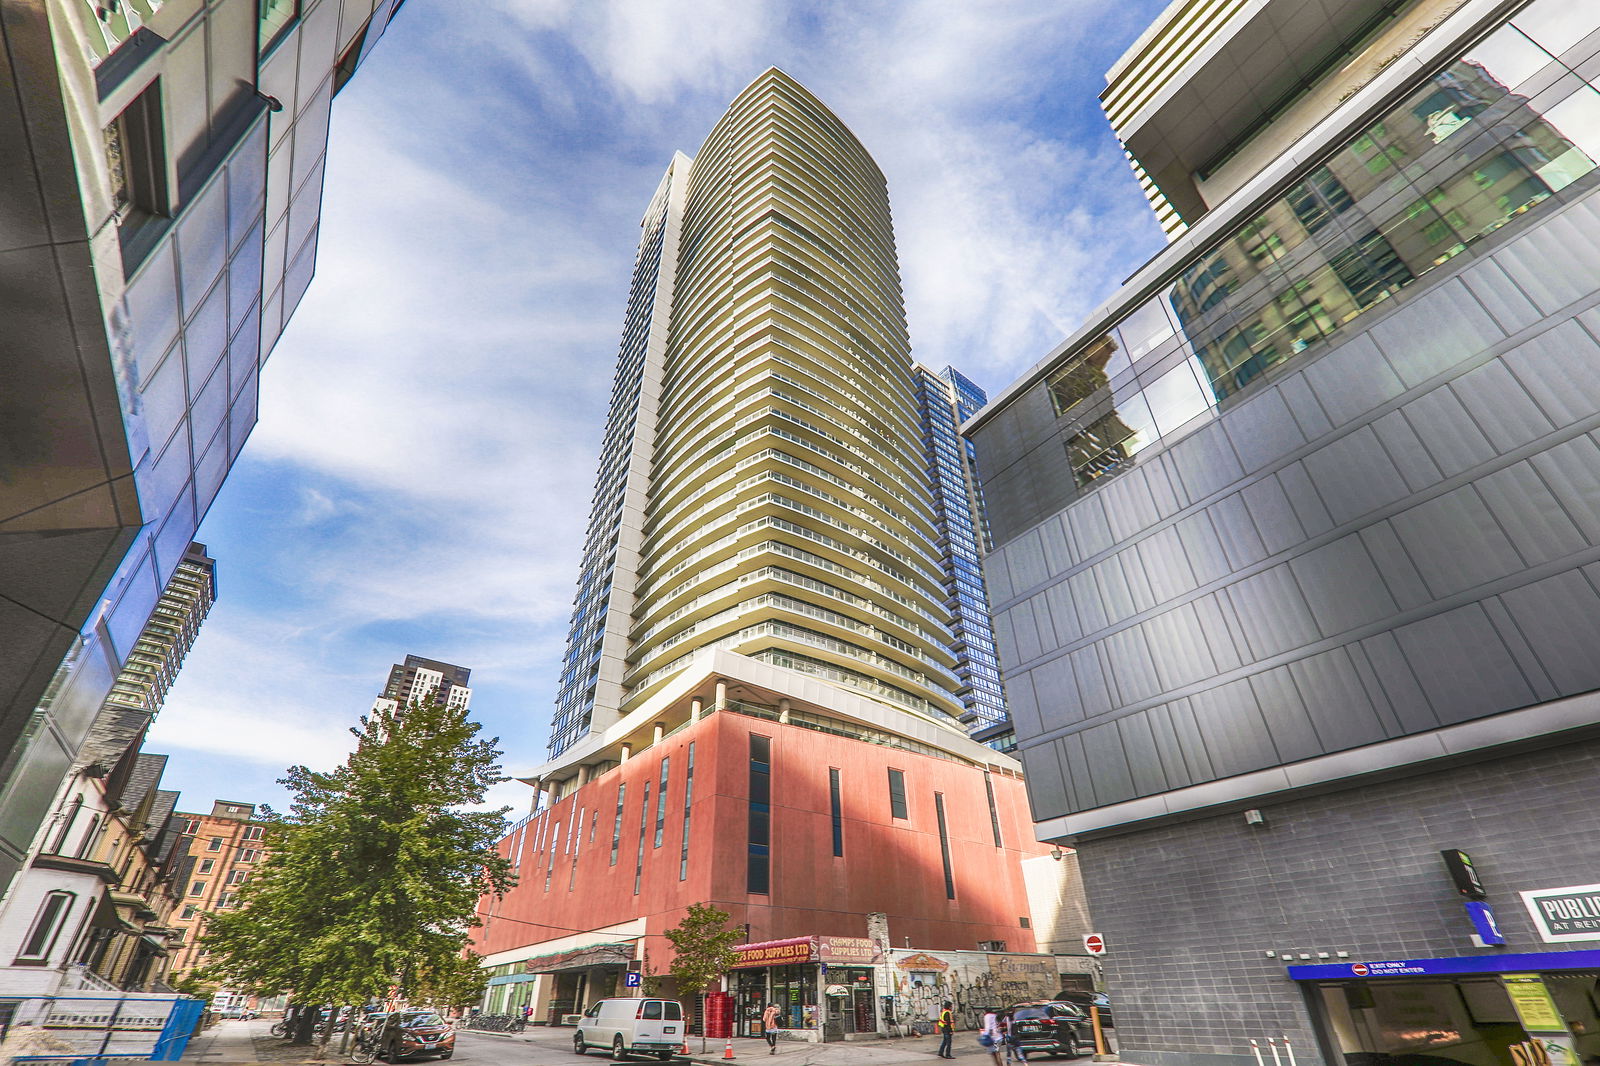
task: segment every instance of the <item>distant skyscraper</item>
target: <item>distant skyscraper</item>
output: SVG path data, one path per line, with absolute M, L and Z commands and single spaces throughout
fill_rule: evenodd
M 946 605 L 951 614 L 957 675 L 962 682 L 963 721 L 974 735 L 988 742 L 993 728 L 1009 723 L 982 570 L 986 533 L 981 491 L 977 478 L 974 446 L 959 434 L 959 423 L 975 414 L 988 400 L 983 390 L 950 366 L 939 374 L 919 365 L 915 369 L 918 403 L 922 421 L 924 455 L 932 487 L 947 594 Z M 994 741 L 1003 748 L 1008 742 L 1008 729 L 1000 729 Z
M 159 710 L 216 597 L 215 563 L 202 543 L 190 543 L 116 678 L 95 725 L 77 756 L 78 766 L 99 760 L 115 761 L 139 736 Z
M 374 709 L 404 707 L 414 699 L 427 699 L 435 695 L 447 705 L 466 707 L 470 704 L 471 690 L 468 686 L 471 669 L 408 654 L 403 662 L 392 667 L 381 696 L 374 702 Z
M 939 522 L 930 497 L 889 210 L 882 174 L 859 145 L 809 128 L 773 107 L 757 132 L 722 123 L 693 163 L 680 154 L 672 163 L 645 217 L 550 746 L 552 757 L 635 708 L 684 667 L 697 649 L 715 645 L 810 674 L 924 717 L 945 721 L 963 713 L 946 609 Z M 772 155 L 776 145 L 793 136 L 814 138 L 831 157 L 827 175 L 798 172 Z

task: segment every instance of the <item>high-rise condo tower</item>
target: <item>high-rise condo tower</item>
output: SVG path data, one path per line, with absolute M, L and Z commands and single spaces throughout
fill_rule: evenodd
M 550 749 L 554 758 L 587 733 L 613 724 L 682 671 L 696 651 L 713 645 L 808 674 L 941 724 L 962 713 L 921 435 L 885 178 L 844 126 L 793 80 L 774 68 L 741 93 L 694 160 L 674 159 L 645 217 Z

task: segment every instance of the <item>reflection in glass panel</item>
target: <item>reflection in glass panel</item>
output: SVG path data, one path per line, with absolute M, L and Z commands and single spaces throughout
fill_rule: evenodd
M 1184 362 L 1145 387 L 1144 395 L 1154 421 L 1159 430 L 1165 433 L 1176 429 L 1210 408 L 1213 404 L 1211 396 L 1197 382 L 1190 362 Z
M 1245 387 L 1272 366 L 1294 356 L 1526 210 L 1595 169 L 1591 153 L 1579 145 L 1600 141 L 1600 95 L 1582 87 L 1539 117 L 1487 64 L 1504 60 L 1513 85 L 1543 65 L 1503 29 L 1465 59 L 1436 74 L 1387 115 L 1337 151 L 1245 226 L 1186 270 L 1171 290 L 1169 300 L 1216 396 L 1221 399 Z M 1171 426 L 1157 411 L 1164 431 Z
M 1593 5 L 1565 0 L 1536 0 L 1513 17 L 1512 24 L 1554 55 L 1558 56 L 1594 31 L 1598 21 Z
M 260 53 L 266 53 L 298 15 L 299 0 L 259 0 L 258 47 Z
M 1146 303 L 1134 311 L 1118 327 L 1130 358 L 1135 358 L 1174 334 L 1174 329 L 1165 312 L 1159 298 Z

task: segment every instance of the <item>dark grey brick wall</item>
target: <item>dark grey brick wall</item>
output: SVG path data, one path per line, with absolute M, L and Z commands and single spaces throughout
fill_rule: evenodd
M 1540 942 L 1517 892 L 1600 881 L 1600 740 L 1592 740 L 1287 802 L 1257 804 L 1269 820 L 1265 827 L 1249 827 L 1239 811 L 1079 843 L 1079 859 L 1096 926 L 1107 938 L 1106 975 L 1124 1060 L 1161 1066 L 1253 1065 L 1248 1040 L 1288 1034 L 1302 1066 L 1321 1061 L 1299 986 L 1286 977 L 1286 962 L 1265 952 L 1332 955 L 1347 950 L 1352 961 L 1495 953 L 1471 946 L 1470 926 L 1438 853 L 1448 847 L 1471 853 L 1511 952 L 1555 951 L 1592 944 L 1557 945 Z

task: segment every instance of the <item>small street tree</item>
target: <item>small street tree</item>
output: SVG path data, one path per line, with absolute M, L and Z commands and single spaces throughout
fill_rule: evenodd
M 688 1017 L 693 1015 L 692 1000 L 738 962 L 738 953 L 732 949 L 742 938 L 744 930 L 726 927 L 730 915 L 709 904 L 691 904 L 681 923 L 663 933 L 677 952 L 669 969 L 676 982 L 678 993 Z M 701 1025 L 702 1053 L 706 1046 L 706 1035 Z
M 352 730 L 358 745 L 342 766 L 328 773 L 294 765 L 282 782 L 294 795 L 287 817 L 273 816 L 267 832 L 268 856 L 239 893 L 239 907 L 211 917 L 203 942 L 213 958 L 208 970 L 230 981 L 268 995 L 290 992 L 301 1006 L 358 1006 L 388 998 L 439 994 L 449 987 L 448 999 L 460 999 L 469 962 L 463 958 L 481 894 L 503 894 L 515 883 L 509 862 L 496 851 L 506 809 L 474 812 L 490 786 L 502 780 L 496 740 L 480 740 L 465 710 L 436 700 L 414 700 L 407 708 L 374 711 Z M 320 1041 L 325 1047 L 333 1028 L 332 1015 Z

